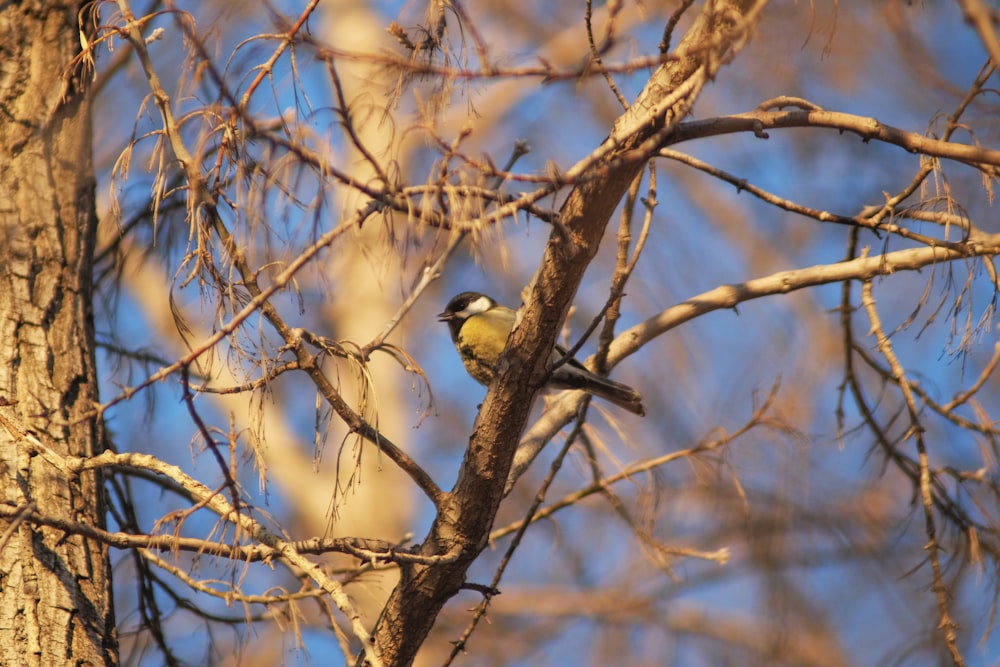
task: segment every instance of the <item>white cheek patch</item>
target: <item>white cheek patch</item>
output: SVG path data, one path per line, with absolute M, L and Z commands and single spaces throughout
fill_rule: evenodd
M 485 312 L 491 308 L 492 306 L 491 302 L 488 297 L 480 296 L 465 307 L 459 314 L 463 317 L 469 317 L 473 315 Z

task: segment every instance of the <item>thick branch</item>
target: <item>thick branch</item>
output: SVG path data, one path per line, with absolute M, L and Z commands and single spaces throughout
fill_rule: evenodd
M 977 234 L 962 248 L 922 247 L 902 250 L 830 264 L 783 271 L 737 284 L 719 286 L 669 308 L 620 334 L 610 349 L 609 360 L 613 363 L 636 351 L 652 339 L 681 324 L 711 311 L 734 308 L 741 303 L 766 296 L 782 294 L 809 287 L 852 280 L 864 280 L 901 271 L 918 271 L 923 268 L 964 258 L 1000 256 L 1000 234 L 986 235 Z
M 454 562 L 434 567 L 415 566 L 408 569 L 391 597 L 374 635 L 377 650 L 386 665 L 410 665 L 443 605 L 462 587 L 468 566 L 484 548 L 504 490 L 521 431 L 527 420 L 534 394 L 545 378 L 547 360 L 558 330 L 588 264 L 597 251 L 607 223 L 632 180 L 657 148 L 658 140 L 687 113 L 702 88 L 745 37 L 748 25 L 745 17 L 760 9 L 764 2 L 745 1 L 709 3 L 678 47 L 677 58 L 659 68 L 631 108 L 616 123 L 611 137 L 602 145 L 603 156 L 589 165 L 561 210 L 562 228 L 551 233 L 542 263 L 530 286 L 500 366 L 498 378 L 491 387 L 476 422 L 455 488 L 442 505 L 436 520 L 421 547 L 425 556 L 459 550 L 462 555 Z M 579 165 L 568 172 L 575 175 Z
M 909 132 L 881 122 L 874 118 L 818 109 L 770 111 L 757 110 L 746 113 L 680 123 L 665 143 L 670 145 L 693 139 L 742 132 L 751 132 L 763 138 L 767 138 L 763 132 L 769 129 L 804 127 L 820 127 L 858 134 L 866 143 L 874 140 L 898 146 L 912 153 L 954 160 L 978 167 L 1000 167 L 1000 150 L 936 139 L 913 132 Z

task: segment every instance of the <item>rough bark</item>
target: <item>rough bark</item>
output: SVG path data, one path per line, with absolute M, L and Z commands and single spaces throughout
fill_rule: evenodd
M 103 445 L 99 419 L 80 417 L 92 412 L 97 398 L 92 300 L 92 259 L 96 228 L 88 72 L 73 60 L 81 52 L 80 18 L 89 12 L 81 2 L 0 3 L 0 246 L 3 258 L 0 268 L 0 480 L 7 505 L 96 526 L 104 526 L 103 486 L 96 474 L 68 475 L 57 466 L 61 456 L 91 456 Z M 0 665 L 109 665 L 118 663 L 107 546 L 82 537 L 16 520 L 0 522 Z

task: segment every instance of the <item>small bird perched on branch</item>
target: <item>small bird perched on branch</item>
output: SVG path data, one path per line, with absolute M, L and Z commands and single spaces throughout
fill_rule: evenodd
M 447 323 L 453 341 L 470 376 L 487 387 L 495 377 L 497 362 L 515 322 L 515 311 L 499 304 L 488 296 L 475 292 L 462 292 L 450 300 L 443 312 L 438 315 L 439 320 Z M 545 386 L 554 388 L 582 390 L 641 416 L 645 415 L 641 395 L 630 387 L 593 374 L 572 357 L 554 370 Z M 566 349 L 556 344 L 549 362 L 554 365 L 564 358 Z

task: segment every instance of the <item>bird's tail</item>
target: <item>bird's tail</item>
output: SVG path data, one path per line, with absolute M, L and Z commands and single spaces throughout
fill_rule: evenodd
M 639 416 L 646 416 L 641 395 L 631 387 L 605 378 L 598 378 L 599 382 L 594 383 L 592 379 L 590 386 L 586 388 L 588 392 L 612 403 Z
M 645 416 L 641 395 L 631 387 L 594 374 L 571 362 L 556 370 L 552 378 L 551 384 L 556 387 L 568 389 L 579 389 L 612 403 L 639 416 Z

